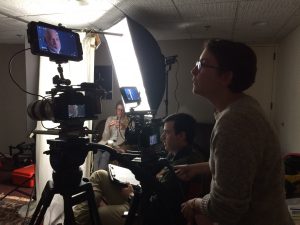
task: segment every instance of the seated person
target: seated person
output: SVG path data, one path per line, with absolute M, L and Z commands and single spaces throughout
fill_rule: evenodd
M 165 224 L 185 224 L 185 221 L 180 211 L 180 205 L 184 200 L 188 187 L 188 182 L 178 180 L 174 172 L 165 167 L 157 174 L 152 176 L 156 187 L 159 186 L 159 191 L 150 187 L 155 186 L 151 184 L 142 185 L 142 192 L 149 200 L 141 207 L 143 211 L 141 214 L 144 221 L 151 225 Z M 192 148 L 194 136 L 194 130 L 196 122 L 194 118 L 189 115 L 182 113 L 168 116 L 164 121 L 164 129 L 161 138 L 165 148 L 168 153 L 168 160 L 171 166 L 183 164 L 190 164 L 203 161 L 203 156 Z M 107 171 L 102 170 L 98 170 L 91 175 L 90 181 L 92 184 L 98 209 L 100 219 L 103 225 L 120 225 L 124 224 L 125 220 L 122 216 L 124 212 L 129 209 L 129 196 L 133 194 L 131 185 L 123 187 L 111 181 Z M 90 219 L 88 205 L 84 202 L 74 207 L 74 213 L 77 224 L 90 224 Z M 170 223 L 169 216 L 174 220 Z
M 124 106 L 122 102 L 123 101 L 118 101 L 115 108 L 116 112 L 116 116 L 109 116 L 106 121 L 104 130 L 102 136 L 102 138 L 99 143 L 102 144 L 106 145 L 110 145 L 120 152 L 124 152 L 124 151 L 121 147 L 121 146 L 125 141 L 125 131 L 128 125 L 128 119 L 126 115 L 125 116 Z M 108 152 L 104 152 L 98 151 L 94 156 L 94 171 L 100 169 L 107 169 L 107 166 L 109 161 L 110 155 Z

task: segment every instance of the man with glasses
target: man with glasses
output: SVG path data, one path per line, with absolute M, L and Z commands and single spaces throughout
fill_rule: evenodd
M 207 42 L 198 62 L 192 70 L 193 93 L 207 98 L 214 106 L 216 110 L 215 115 L 216 122 L 211 137 L 210 158 L 208 163 L 202 163 L 186 166 L 176 166 L 176 173 L 182 180 L 188 180 L 196 174 L 207 173 L 211 172 L 212 176 L 211 189 L 210 193 L 202 198 L 194 198 L 182 204 L 182 212 L 188 220 L 192 221 L 196 218 L 199 224 L 205 224 L 208 219 L 221 225 L 229 224 L 242 225 L 264 225 L 269 224 L 288 225 L 293 224 L 290 217 L 285 201 L 283 170 L 279 141 L 257 101 L 243 92 L 254 83 L 256 72 L 256 55 L 249 47 L 241 43 L 224 40 L 212 40 Z

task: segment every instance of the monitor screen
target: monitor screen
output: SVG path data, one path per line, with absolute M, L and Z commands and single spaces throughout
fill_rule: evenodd
M 74 61 L 78 61 L 82 60 L 82 47 L 80 41 L 79 35 L 71 30 L 63 27 L 57 26 L 52 25 L 41 22 L 35 23 L 37 22 L 32 22 L 28 24 L 28 31 L 27 29 L 28 36 L 28 40 L 30 44 L 32 54 L 50 57 L 51 60 L 56 61 L 67 61 L 69 60 Z
M 137 102 L 137 103 L 141 101 L 140 94 L 137 89 L 136 87 L 124 87 L 120 88 L 120 91 L 123 99 L 125 103 L 130 103 Z

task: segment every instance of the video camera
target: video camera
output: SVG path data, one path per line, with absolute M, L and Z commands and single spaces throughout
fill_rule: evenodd
M 51 120 L 59 123 L 69 121 L 82 121 L 95 119 L 97 118 L 97 114 L 101 113 L 101 107 L 99 99 L 105 93 L 93 83 L 81 83 L 77 89 L 71 86 L 58 86 L 52 89 L 46 94 L 51 94 L 51 99 L 40 100 L 33 102 L 29 105 L 27 110 L 30 117 L 35 120 Z
M 33 102 L 29 105 L 27 110 L 30 117 L 35 120 L 51 120 L 54 122 L 72 124 L 76 124 L 77 121 L 80 127 L 86 119 L 87 120 L 97 119 L 96 115 L 101 113 L 101 107 L 100 100 L 105 94 L 102 88 L 93 83 L 82 83 L 76 86 L 70 86 L 71 82 L 63 77 L 63 72 L 60 64 L 69 61 L 67 60 L 78 61 L 82 60 L 82 47 L 80 41 L 79 35 L 71 30 L 61 26 L 56 26 L 41 22 L 29 22 L 27 32 L 32 54 L 36 55 L 49 57 L 51 61 L 53 61 L 59 64 L 58 69 L 60 76 L 56 75 L 53 79 L 53 83 L 57 86 L 46 93 L 51 95 L 50 99 L 46 98 Z M 52 51 L 49 45 L 55 46 L 60 50 L 56 52 Z
M 71 30 L 61 26 L 56 26 L 41 22 L 29 22 L 27 32 L 32 54 L 36 55 L 49 57 L 50 61 L 54 61 L 58 66 L 59 75 L 53 76 L 53 83 L 55 87 L 45 93 L 49 95 L 38 101 L 31 102 L 27 109 L 28 114 L 34 121 L 41 121 L 50 120 L 56 123 L 60 123 L 59 129 L 35 130 L 34 133 L 39 134 L 58 134 L 60 137 L 47 141 L 50 150 L 43 153 L 50 155 L 50 164 L 54 171 L 53 176 L 56 186 L 62 189 L 78 186 L 81 180 L 82 172 L 79 166 L 83 164 L 88 152 L 91 150 L 88 145 L 90 139 L 84 136 L 92 132 L 84 127 L 84 121 L 89 120 L 97 119 L 97 114 L 101 114 L 101 107 L 100 100 L 105 94 L 104 90 L 99 86 L 93 83 L 82 83 L 78 85 L 71 85 L 70 80 L 64 78 L 61 64 L 70 61 L 78 61 L 82 60 L 82 47 L 80 41 L 79 35 Z M 66 186 L 66 177 L 72 177 Z

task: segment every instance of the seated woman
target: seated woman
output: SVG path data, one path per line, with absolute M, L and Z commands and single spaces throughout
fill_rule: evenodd
M 125 141 L 125 131 L 128 125 L 128 119 L 126 115 L 125 116 L 124 106 L 122 102 L 123 101 L 118 101 L 115 108 L 116 112 L 116 116 L 109 116 L 106 121 L 104 130 L 102 136 L 102 138 L 99 143 L 101 144 L 113 146 L 116 150 L 120 152 L 124 152 L 124 151 L 121 146 Z M 109 162 L 110 155 L 108 152 L 104 152 L 98 151 L 94 156 L 94 171 L 100 169 L 107 169 L 107 166 Z

